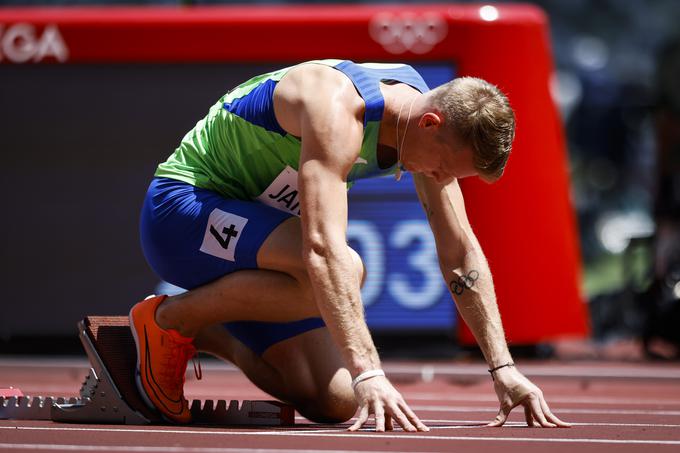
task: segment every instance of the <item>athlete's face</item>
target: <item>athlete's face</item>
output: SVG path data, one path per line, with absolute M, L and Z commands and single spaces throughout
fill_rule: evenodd
M 415 133 L 406 142 L 402 159 L 404 167 L 411 172 L 418 172 L 432 178 L 441 184 L 447 184 L 456 179 L 479 175 L 475 167 L 471 148 L 442 138 L 444 135 L 441 130 L 441 119 L 434 113 L 426 113 L 420 119 Z M 406 146 L 411 146 L 410 151 Z

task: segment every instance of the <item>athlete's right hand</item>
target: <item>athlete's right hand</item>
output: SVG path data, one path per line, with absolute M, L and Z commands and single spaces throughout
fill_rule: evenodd
M 375 417 L 375 431 L 393 430 L 393 419 L 407 431 L 429 431 L 428 427 L 419 419 L 406 403 L 401 395 L 392 385 L 386 377 L 377 376 L 358 383 L 354 389 L 359 409 L 359 416 L 357 420 L 348 430 L 355 431 L 362 427 L 373 413 Z

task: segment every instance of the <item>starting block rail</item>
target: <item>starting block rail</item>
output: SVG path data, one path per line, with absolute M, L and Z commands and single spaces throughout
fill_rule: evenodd
M 0 419 L 31 420 L 51 420 L 59 422 L 138 425 L 166 423 L 159 414 L 146 406 L 138 392 L 135 383 L 136 349 L 129 327 L 129 319 L 124 316 L 90 316 L 78 323 L 79 336 L 88 357 L 91 367 L 81 387 L 79 397 L 11 396 L 0 396 Z M 276 401 L 263 401 L 213 400 L 192 400 L 190 407 L 194 424 L 231 426 L 235 425 L 290 426 L 294 425 L 294 410 L 292 406 Z

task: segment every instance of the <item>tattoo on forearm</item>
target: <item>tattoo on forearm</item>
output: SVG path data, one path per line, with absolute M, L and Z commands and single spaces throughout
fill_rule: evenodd
M 462 295 L 466 289 L 471 289 L 475 284 L 479 277 L 479 272 L 475 270 L 471 270 L 467 275 L 463 275 L 458 277 L 450 282 L 449 286 L 452 292 L 456 295 Z

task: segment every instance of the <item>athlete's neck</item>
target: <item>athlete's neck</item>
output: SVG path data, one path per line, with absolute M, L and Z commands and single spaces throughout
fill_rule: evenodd
M 405 104 L 407 110 L 413 101 L 414 102 L 411 118 L 417 117 L 418 104 L 417 99 L 421 93 L 406 84 L 401 83 L 393 85 L 381 84 L 380 85 L 384 100 L 384 109 L 380 127 L 378 142 L 383 145 L 388 146 L 396 150 L 399 144 L 397 143 L 396 136 L 397 121 L 400 107 Z M 399 130 L 404 132 L 408 115 L 402 113 L 400 120 Z

